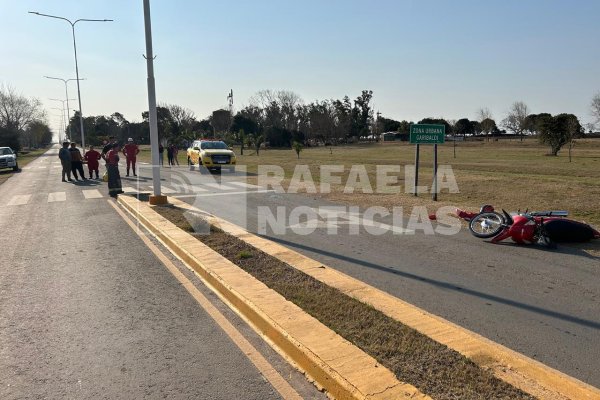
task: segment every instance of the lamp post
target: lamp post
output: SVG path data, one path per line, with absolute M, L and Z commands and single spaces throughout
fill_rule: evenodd
M 68 91 L 68 87 L 67 83 L 70 81 L 75 81 L 84 80 L 87 78 L 76 78 L 66 79 L 54 77 L 47 76 L 43 76 L 48 79 L 59 80 L 63 82 L 65 86 L 65 91 L 67 106 L 67 110 L 66 108 L 68 120 L 66 121 L 70 121 L 70 110 L 68 101 L 69 101 Z M 72 136 L 71 128 L 69 122 L 68 126 L 69 130 L 69 135 Z M 80 111 L 80 115 L 81 117 L 81 113 Z M 83 134 L 83 129 L 82 132 Z
M 114 20 L 108 19 L 78 19 L 73 22 L 67 18 L 35 12 L 30 11 L 29 13 L 41 16 L 63 20 L 67 22 L 71 25 L 72 31 L 74 53 L 76 74 L 78 97 L 80 119 L 80 123 L 81 135 L 82 146 L 85 153 L 85 139 L 82 108 L 81 101 L 80 88 L 78 70 L 77 51 L 76 47 L 75 30 L 75 24 L 79 22 L 109 22 Z
M 155 84 L 153 62 L 154 58 L 153 53 L 151 28 L 150 5 L 149 0 L 143 0 L 145 31 L 146 54 L 145 56 L 147 63 L 147 84 L 148 92 L 149 114 L 150 141 L 151 145 L 153 185 L 153 196 L 150 196 L 149 202 L 154 205 L 163 204 L 167 202 L 166 196 L 161 195 L 160 170 L 158 148 L 158 137 L 157 118 L 156 101 Z
M 66 117 L 65 116 L 65 102 L 69 103 L 67 102 L 70 100 L 75 100 L 73 99 L 69 99 L 63 100 L 59 99 L 49 98 L 49 100 L 54 101 L 58 101 L 62 103 L 62 113 L 63 129 L 66 127 L 65 123 L 68 123 L 68 121 Z M 68 112 L 67 115 L 68 117 Z M 70 127 L 70 122 L 69 125 Z M 59 136 L 60 138 L 60 133 Z
M 58 126 L 63 126 L 64 128 L 64 107 L 62 108 L 53 107 L 50 109 L 54 110 L 58 110 L 61 111 L 60 118 L 60 125 Z M 61 131 L 59 128 L 58 133 L 59 144 L 60 143 L 62 143 L 61 136 Z M 56 116 L 55 114 L 54 116 Z

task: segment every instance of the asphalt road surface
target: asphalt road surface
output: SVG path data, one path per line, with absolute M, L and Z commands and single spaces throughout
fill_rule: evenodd
M 2 231 L 0 274 L 0 399 L 40 398 L 124 398 L 276 399 L 282 397 L 223 330 L 181 285 L 115 210 L 108 199 L 106 184 L 95 181 L 76 183 L 61 183 L 57 154 L 55 147 L 0 186 L 0 224 Z M 324 398 L 307 380 L 286 363 L 181 265 L 177 265 L 220 312 L 221 311 L 302 398 Z
M 577 249 L 562 247 L 554 251 L 535 246 L 493 245 L 471 236 L 466 229 L 453 236 L 426 235 L 418 231 L 413 235 L 395 235 L 390 230 L 382 235 L 367 234 L 362 227 L 358 235 L 351 233 L 353 222 L 361 218 L 360 212 L 340 225 L 337 235 L 328 234 L 326 223 L 319 216 L 316 230 L 310 234 L 299 234 L 288 228 L 283 236 L 267 230 L 266 235 L 274 240 L 424 309 L 595 386 L 600 386 L 600 259 Z M 276 193 L 269 189 L 245 183 L 245 177 L 242 173 L 211 175 L 189 170 L 185 167 L 171 169 L 166 166 L 163 170 L 163 185 L 166 193 L 230 221 L 246 226 L 250 231 L 259 232 L 258 215 L 265 212 L 259 207 L 268 207 L 275 216 L 277 207 L 283 207 L 286 217 L 297 207 L 319 208 L 337 205 L 314 196 Z M 143 191 L 151 189 L 150 173 L 146 168 L 134 189 Z M 385 218 L 378 221 L 393 227 L 392 218 Z M 400 232 L 404 227 L 396 226 L 394 230 Z

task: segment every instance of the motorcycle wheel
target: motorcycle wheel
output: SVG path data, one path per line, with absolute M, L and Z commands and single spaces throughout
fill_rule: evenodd
M 505 221 L 504 216 L 496 212 L 482 212 L 471 219 L 469 223 L 469 230 L 475 237 L 482 238 L 491 238 L 499 234 L 504 228 Z

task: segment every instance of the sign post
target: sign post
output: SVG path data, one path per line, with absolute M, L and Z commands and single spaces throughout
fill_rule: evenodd
M 445 125 L 429 124 L 412 124 L 410 127 L 410 143 L 416 145 L 415 154 L 415 164 L 414 195 L 418 196 L 419 153 L 419 148 L 420 144 L 434 144 L 434 149 L 433 173 L 432 196 L 433 201 L 437 201 L 437 193 L 438 189 L 437 180 L 437 145 L 445 143 Z

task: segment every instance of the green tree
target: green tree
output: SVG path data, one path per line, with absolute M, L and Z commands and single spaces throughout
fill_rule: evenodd
M 294 141 L 292 145 L 293 148 L 296 154 L 298 159 L 300 158 L 300 154 L 304 147 L 302 143 L 297 141 Z
M 486 118 L 481 121 L 480 122 L 480 127 L 482 132 L 487 135 L 487 139 L 489 142 L 489 135 L 497 131 L 497 129 L 496 122 L 491 118 Z
M 548 114 L 543 114 L 536 118 L 536 127 L 539 137 L 540 142 L 550 146 L 552 156 L 557 156 L 562 147 L 566 144 L 573 144 L 573 140 L 584 135 L 584 131 L 576 115 L 563 113 L 552 117 Z
M 229 131 L 232 121 L 230 110 L 220 109 L 212 112 L 210 119 L 210 123 L 216 135 L 222 135 Z
M 357 137 L 369 135 L 370 132 L 369 128 L 373 120 L 373 111 L 370 103 L 373 96 L 373 90 L 363 90 L 360 96 L 357 97 L 354 101 L 354 106 L 352 110 L 352 123 L 351 136 Z
M 14 151 L 18 153 L 21 149 L 21 145 L 18 132 L 8 129 L 9 128 L 0 127 L 0 147 L 10 147 Z

